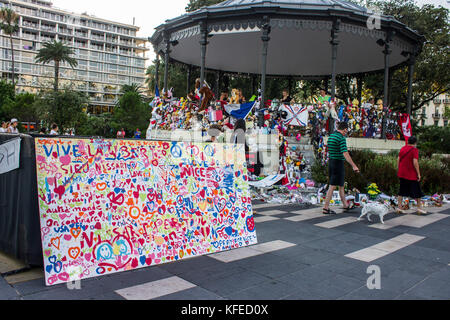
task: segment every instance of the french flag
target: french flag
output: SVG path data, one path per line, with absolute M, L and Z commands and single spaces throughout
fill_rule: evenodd
M 209 121 L 211 122 L 215 122 L 219 121 L 223 119 L 223 114 L 222 110 L 216 110 L 210 109 L 209 112 Z
M 231 116 L 236 119 L 243 119 L 247 118 L 247 117 L 253 109 L 253 108 L 259 104 L 259 101 L 255 101 L 251 102 L 242 104 L 229 104 L 224 106 L 226 112 Z

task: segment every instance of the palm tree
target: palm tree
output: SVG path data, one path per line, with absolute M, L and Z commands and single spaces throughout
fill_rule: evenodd
M 12 9 L 8 8 L 2 8 L 0 11 L 0 28 L 4 33 L 10 37 L 11 52 L 12 64 L 12 84 L 15 89 L 15 70 L 14 49 L 12 35 L 20 30 L 18 25 L 19 17 Z
M 55 75 L 54 92 L 58 91 L 59 85 L 59 74 L 60 64 L 66 62 L 73 68 L 78 65 L 78 61 L 70 56 L 75 53 L 71 48 L 67 46 L 63 43 L 58 41 L 54 41 L 52 42 L 47 42 L 43 44 L 43 48 L 41 48 L 35 58 L 35 61 L 38 63 L 48 64 L 53 61 L 55 70 Z
M 141 94 L 141 89 L 142 89 L 140 85 L 135 83 L 133 83 L 129 85 L 127 84 L 123 85 L 120 91 L 123 95 L 124 94 L 128 92 L 132 92 L 136 93 Z

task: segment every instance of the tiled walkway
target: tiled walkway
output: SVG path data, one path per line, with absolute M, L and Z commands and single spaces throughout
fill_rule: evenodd
M 38 277 L 39 269 L 35 269 L 28 280 L 25 274 L 15 278 L 0 276 L 0 299 L 61 299 L 66 300 L 81 299 L 148 300 L 153 299 L 186 300 L 253 300 L 344 299 L 450 299 L 450 207 L 432 208 L 427 216 L 387 214 L 384 226 L 375 216 L 372 223 L 365 220 L 357 221 L 360 211 L 349 214 L 337 209 L 338 215 L 326 216 L 321 213 L 321 208 L 302 209 L 294 205 L 287 206 L 259 203 L 254 205 L 255 220 L 258 239 L 257 245 L 147 268 L 82 281 L 79 289 L 69 289 L 65 284 L 46 288 L 42 277 Z M 377 265 L 381 271 L 381 290 L 371 290 L 367 289 L 368 266 Z

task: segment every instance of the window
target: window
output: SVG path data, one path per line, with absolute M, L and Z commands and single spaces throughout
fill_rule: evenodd
M 120 63 L 124 64 L 128 64 L 128 60 L 130 60 L 126 57 L 122 56 L 120 56 Z
M 111 62 L 117 62 L 117 55 L 113 54 L 107 54 L 107 59 Z
M 117 65 L 111 64 L 109 64 L 108 71 L 111 72 L 116 73 L 117 71 Z
M 32 65 L 27 63 L 22 63 L 22 72 L 29 73 L 33 72 L 32 71 Z
M 128 73 L 128 68 L 124 66 L 119 66 L 119 73 L 126 73 L 124 74 Z
M 81 69 L 86 69 L 87 67 L 87 61 L 85 60 L 78 60 L 78 68 Z
M 90 76 L 91 80 L 101 80 L 101 74 L 96 72 L 90 72 Z
M 85 79 L 87 76 L 87 72 L 85 71 L 77 71 L 77 74 L 80 79 Z
M 91 61 L 89 64 L 89 67 L 92 69 L 96 70 L 100 70 L 99 68 L 99 64 L 96 62 Z

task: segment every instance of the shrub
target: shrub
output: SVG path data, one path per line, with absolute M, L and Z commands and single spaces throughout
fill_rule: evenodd
M 328 173 L 327 166 L 323 166 L 320 161 L 316 160 L 312 166 L 311 167 L 312 180 L 319 184 L 327 184 L 328 182 Z
M 450 127 L 426 126 L 428 127 L 422 127 L 417 130 L 418 142 L 418 147 L 421 152 L 428 157 L 435 153 L 446 154 L 450 154 Z
M 399 188 L 399 180 L 397 176 L 398 169 L 397 165 L 398 157 L 394 153 L 387 155 L 382 155 L 376 154 L 370 151 L 352 151 L 351 154 L 355 164 L 361 169 L 361 174 L 356 174 L 346 162 L 346 180 L 350 189 L 355 188 L 366 194 L 368 184 L 376 183 L 380 190 L 387 195 L 397 195 Z M 427 195 L 432 195 L 436 193 L 450 193 L 450 159 L 446 158 L 435 158 L 431 159 L 423 157 L 419 159 L 419 164 L 422 176 L 422 183 L 421 181 L 422 191 Z M 328 178 L 327 167 L 320 164 L 320 162 L 316 162 L 312 167 L 312 176 L 314 181 L 318 183 L 328 183 Z

